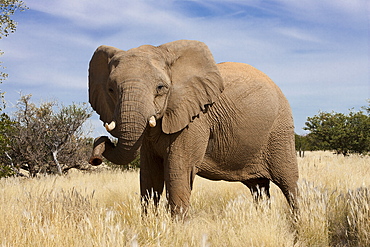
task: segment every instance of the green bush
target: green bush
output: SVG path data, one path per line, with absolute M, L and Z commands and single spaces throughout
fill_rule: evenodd
M 308 117 L 304 129 L 310 131 L 310 132 L 307 138 L 311 150 L 334 150 L 339 154 L 347 155 L 349 153 L 366 153 L 370 151 L 370 118 L 368 108 L 364 108 L 367 112 L 351 110 L 348 114 L 338 113 L 334 111 L 330 113 L 326 112 L 319 112 L 319 114 L 312 117 Z

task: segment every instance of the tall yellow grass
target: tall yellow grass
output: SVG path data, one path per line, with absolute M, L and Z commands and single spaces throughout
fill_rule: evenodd
M 9 178 L 0 180 L 0 246 L 370 246 L 370 157 L 353 156 L 347 157 L 334 155 L 328 152 L 307 153 L 305 158 L 299 158 L 300 176 L 299 184 L 300 192 L 300 213 L 298 217 L 292 217 L 285 199 L 277 187 L 272 186 L 272 199 L 255 205 L 247 188 L 240 183 L 214 182 L 199 178 L 195 182 L 189 215 L 184 221 L 171 220 L 163 201 L 156 213 L 151 213 L 145 218 L 141 217 L 138 172 L 107 171 L 98 173 L 75 173 L 65 176 L 48 176 L 35 179 Z

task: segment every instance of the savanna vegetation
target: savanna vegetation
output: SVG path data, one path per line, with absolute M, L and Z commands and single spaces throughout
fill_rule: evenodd
M 142 217 L 139 192 L 139 176 L 137 170 L 110 169 L 92 173 L 83 173 L 70 168 L 83 168 L 91 151 L 92 139 L 87 137 L 82 126 L 91 115 L 91 110 L 84 104 L 61 105 L 57 102 L 44 102 L 38 105 L 31 101 L 30 95 L 20 97 L 15 113 L 10 115 L 4 113 L 3 92 L 0 91 L 1 100 L 0 109 L 0 246 L 370 246 L 370 156 L 366 155 L 370 150 L 370 107 L 365 107 L 360 111 L 351 110 L 348 114 L 333 112 L 321 112 L 307 119 L 305 130 L 309 132 L 306 136 L 296 135 L 300 176 L 299 184 L 300 196 L 298 203 L 300 210 L 297 216 L 292 215 L 284 197 L 278 188 L 273 186 L 271 190 L 272 198 L 256 205 L 247 188 L 240 183 L 214 182 L 196 177 L 189 215 L 184 219 L 172 220 L 163 200 L 157 210 L 151 207 L 147 216 Z M 10 17 L 16 12 L 28 9 L 22 0 L 3 0 L 0 5 L 0 39 L 15 31 L 17 23 Z M 0 62 L 0 83 L 7 77 Z M 331 150 L 327 152 L 319 151 L 302 153 L 309 150 Z M 32 179 L 24 178 L 24 170 Z M 131 165 L 135 167 L 139 164 L 138 159 Z M 55 176 L 51 174 L 66 174 L 63 176 Z M 333 151 L 344 156 L 333 155 Z
M 338 154 L 348 155 L 350 153 L 367 154 L 370 150 L 370 100 L 368 100 L 369 104 L 368 106 L 363 106 L 361 111 L 356 111 L 352 108 L 348 114 L 334 112 L 320 112 L 316 115 L 312 117 L 308 117 L 303 129 L 310 132 L 304 136 L 296 135 L 296 147 L 300 157 L 304 155 L 304 151 L 309 150 L 311 151 L 316 150 L 330 150 L 335 152 Z
M 247 188 L 240 183 L 215 182 L 196 177 L 189 215 L 185 220 L 171 220 L 163 201 L 155 214 L 151 210 L 147 217 L 141 217 L 139 193 L 139 180 L 137 171 L 115 171 L 109 170 L 96 173 L 70 173 L 65 176 L 44 176 L 33 179 L 11 177 L 0 180 L 0 224 L 1 246 L 275 246 L 370 246 L 370 157 L 357 155 L 345 156 L 334 155 L 330 152 L 306 152 L 305 158 L 299 158 L 300 178 L 299 182 L 300 196 L 299 202 L 300 214 L 296 219 L 292 217 L 285 199 L 277 187 L 272 187 L 272 197 L 270 201 L 263 201 L 256 206 Z
M 17 109 L 8 120 L 6 128 L 1 134 L 4 140 L 1 140 L 0 159 L 4 173 L 8 170 L 8 175 L 15 173 L 21 176 L 20 169 L 26 170 L 31 177 L 35 176 L 39 173 L 46 173 L 61 174 L 72 168 L 83 168 L 90 154 L 93 140 L 88 137 L 88 128 L 82 128 L 87 119 L 91 117 L 92 111 L 87 104 L 73 104 L 68 106 L 64 106 L 54 101 L 47 101 L 37 105 L 31 101 L 31 95 L 27 95 L 20 98 L 17 105 Z

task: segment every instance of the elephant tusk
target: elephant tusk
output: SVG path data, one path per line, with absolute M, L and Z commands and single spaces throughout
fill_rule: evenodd
M 109 132 L 115 129 L 116 125 L 115 121 L 112 121 L 110 124 L 106 123 L 105 122 L 105 127 L 108 132 Z
M 150 127 L 155 127 L 156 125 L 156 121 L 155 116 L 151 116 L 149 120 L 149 123 Z

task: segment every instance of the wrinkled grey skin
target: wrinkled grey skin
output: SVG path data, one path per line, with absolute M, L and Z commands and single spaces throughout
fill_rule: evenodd
M 101 163 L 101 154 L 112 162 L 120 165 L 129 164 L 140 152 L 141 158 L 140 180 L 141 194 L 144 201 L 151 195 L 157 203 L 165 185 L 170 207 L 174 216 L 187 211 L 195 174 L 213 180 L 239 181 L 246 185 L 256 197 L 261 196 L 261 189 L 269 196 L 269 181 L 273 182 L 281 189 L 291 206 L 295 208 L 298 174 L 294 143 L 294 130 L 291 109 L 286 99 L 278 87 L 263 73 L 249 65 L 240 63 L 227 63 L 215 64 L 213 57 L 205 44 L 197 41 L 180 40 L 156 47 L 147 45 L 125 51 L 107 46 L 101 46 L 95 52 L 90 62 L 89 73 L 89 101 L 104 123 L 116 122 L 115 129 L 109 129 L 110 134 L 118 138 L 118 144 L 112 144 L 107 137 L 100 137 L 95 140 L 93 155 L 90 162 L 96 165 Z M 147 123 L 153 115 L 156 120 L 156 126 L 152 127 Z

